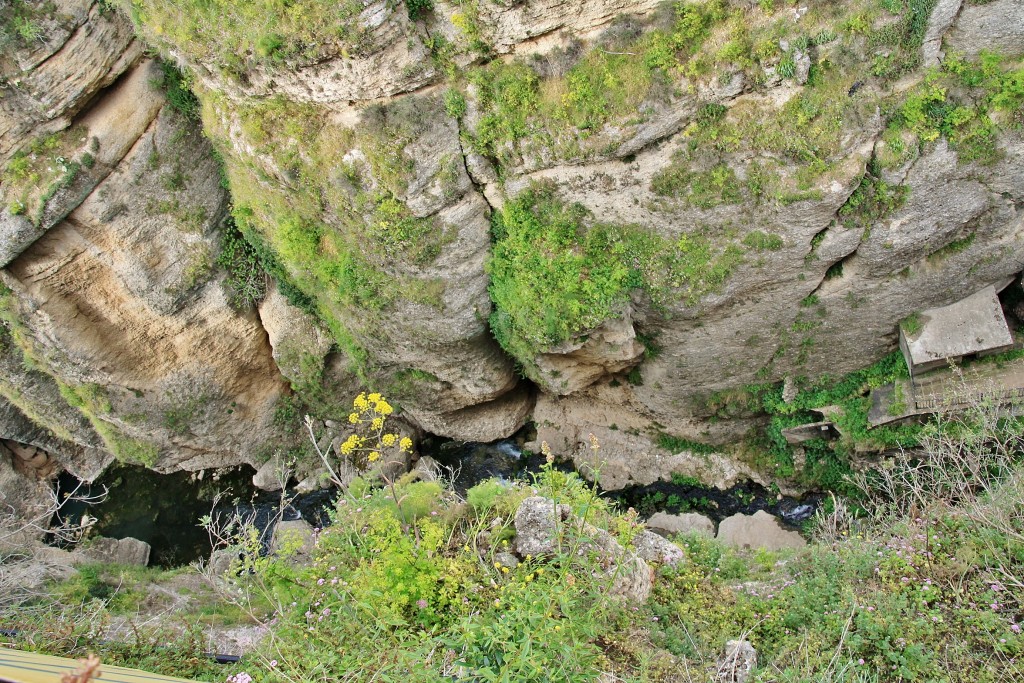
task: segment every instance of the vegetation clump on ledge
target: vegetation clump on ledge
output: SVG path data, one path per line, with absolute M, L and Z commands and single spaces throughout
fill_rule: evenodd
M 634 290 L 643 290 L 657 306 L 680 300 L 692 305 L 703 296 L 719 289 L 743 259 L 744 249 L 732 240 L 719 247 L 700 232 L 680 236 L 677 240 L 669 240 L 634 226 L 622 226 L 595 221 L 583 206 L 562 202 L 551 185 L 537 184 L 506 203 L 491 219 L 494 244 L 487 266 L 491 279 L 490 292 L 496 307 L 490 322 L 498 342 L 530 372 L 536 354 L 593 328 L 619 313 Z

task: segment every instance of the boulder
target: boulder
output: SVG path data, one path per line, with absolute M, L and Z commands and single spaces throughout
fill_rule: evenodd
M 540 497 L 530 497 L 522 502 L 515 515 L 516 549 L 519 556 L 543 556 L 556 554 L 559 550 L 558 535 L 560 529 L 564 528 L 572 517 L 572 512 L 568 505 L 555 505 L 553 501 Z
M 569 551 L 571 541 L 579 540 L 577 551 L 582 554 L 591 551 L 597 554 L 608 567 L 605 576 L 611 579 L 610 593 L 633 603 L 643 603 L 651 593 L 653 580 L 653 573 L 645 561 L 637 554 L 626 549 L 607 532 L 577 520 L 568 505 L 556 505 L 552 500 L 541 497 L 530 497 L 522 502 L 515 515 L 516 549 L 520 556 L 550 556 Z
M 215 577 L 221 577 L 230 570 L 232 566 L 239 556 L 238 551 L 224 548 L 213 551 L 207 563 L 207 568 L 210 574 Z
M 646 561 L 673 566 L 685 560 L 685 554 L 678 546 L 654 532 L 645 530 L 636 537 L 633 542 L 637 556 Z
M 282 488 L 281 466 L 277 459 L 271 459 L 262 465 L 253 476 L 252 482 L 255 487 L 265 491 L 280 491 Z
M 86 546 L 80 549 L 77 553 L 86 561 L 116 564 L 146 566 L 149 562 L 151 548 L 149 544 L 138 539 L 129 537 L 120 539 L 99 537 L 94 539 Z
M 429 456 L 421 456 L 417 461 L 413 469 L 420 479 L 424 481 L 436 481 L 441 478 L 444 472 L 443 466 L 435 459 Z
M 41 541 L 52 515 L 53 499 L 44 483 L 26 476 L 18 471 L 12 461 L 14 456 L 0 451 L 0 552 L 5 552 L 8 548 L 18 550 L 31 543 Z
M 736 514 L 720 522 L 717 538 L 725 544 L 741 548 L 762 548 L 768 550 L 778 550 L 786 548 L 798 548 L 806 546 L 806 541 L 799 532 L 784 529 L 776 517 L 762 510 L 750 515 Z
M 722 657 L 718 661 L 715 680 L 724 683 L 746 683 L 751 677 L 753 672 L 757 665 L 757 652 L 747 640 L 730 640 L 726 644 Z
M 310 555 L 315 545 L 314 529 L 306 520 L 299 519 L 279 522 L 274 529 L 271 550 L 275 553 L 289 553 L 292 558 L 304 558 Z
M 647 526 L 655 532 L 664 535 L 691 533 L 699 533 L 711 537 L 715 537 L 715 529 L 713 521 L 709 518 L 698 513 L 692 513 L 672 514 L 664 512 L 656 512 L 647 522 Z

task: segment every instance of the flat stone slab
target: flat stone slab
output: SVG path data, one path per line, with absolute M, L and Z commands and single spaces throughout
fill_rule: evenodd
M 900 346 L 910 367 L 915 372 L 941 366 L 949 359 L 956 359 L 969 355 L 1011 348 L 1014 343 L 994 286 L 988 287 L 956 303 L 923 311 L 919 314 L 920 328 L 911 334 L 900 331 Z
M 714 523 L 707 517 L 698 513 L 671 514 L 664 512 L 656 512 L 647 522 L 647 526 L 652 530 L 663 535 L 690 533 L 694 532 L 704 534 L 710 537 L 714 537 L 715 533 Z
M 81 548 L 79 552 L 86 559 L 90 561 L 116 564 L 146 566 L 149 562 L 151 549 L 149 544 L 140 540 L 130 537 L 119 539 L 100 537 L 92 540 L 87 547 Z
M 806 546 L 806 541 L 798 532 L 785 529 L 775 516 L 763 511 L 758 511 L 752 515 L 736 514 L 720 522 L 717 539 L 728 545 L 741 548 L 763 548 L 769 550 L 778 550 L 786 548 L 798 548 Z

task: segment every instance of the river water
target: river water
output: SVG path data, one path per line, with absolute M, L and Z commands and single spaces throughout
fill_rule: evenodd
M 66 505 L 58 515 L 76 521 L 85 513 L 96 519 L 92 533 L 113 538 L 135 537 L 152 545 L 151 564 L 168 567 L 184 565 L 210 555 L 211 539 L 199 522 L 205 515 L 222 519 L 234 515 L 251 521 L 268 537 L 278 517 L 287 520 L 303 518 L 315 527 L 327 523 L 326 511 L 337 496 L 329 490 L 300 495 L 288 491 L 289 503 L 281 513 L 281 495 L 256 489 L 252 484 L 253 469 L 247 466 L 207 473 L 200 478 L 193 473 L 160 474 L 138 466 L 120 465 L 113 467 L 84 492 L 95 494 L 108 489 L 106 501 L 88 507 L 75 503 Z M 652 485 L 600 493 L 625 508 L 633 507 L 645 518 L 658 511 L 703 513 L 717 523 L 730 515 L 764 510 L 795 526 L 811 517 L 824 496 L 812 493 L 800 499 L 781 497 L 750 481 L 724 491 L 685 483 L 659 482 Z M 428 436 L 420 445 L 420 453 L 434 458 L 454 473 L 453 486 L 460 494 L 486 478 L 523 479 L 540 471 L 544 456 L 523 451 L 524 436 L 520 436 L 492 443 L 468 443 Z M 72 490 L 78 482 L 65 473 L 56 484 L 64 491 Z M 569 472 L 571 465 L 563 463 L 557 466 Z

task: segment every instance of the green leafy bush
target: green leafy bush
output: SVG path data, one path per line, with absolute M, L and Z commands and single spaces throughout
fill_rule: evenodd
M 674 243 L 631 226 L 620 226 L 594 222 L 584 207 L 564 203 L 556 197 L 552 186 L 536 185 L 508 202 L 492 218 L 494 246 L 486 267 L 491 278 L 490 293 L 496 307 L 490 321 L 496 340 L 530 372 L 535 354 L 601 324 L 627 302 L 631 290 L 644 289 L 658 305 L 681 301 L 692 304 L 721 285 L 742 259 L 742 250 L 728 239 L 720 247 L 702 234 L 683 235 Z

